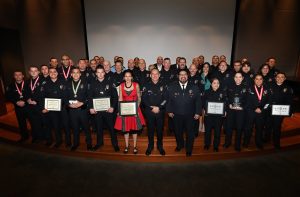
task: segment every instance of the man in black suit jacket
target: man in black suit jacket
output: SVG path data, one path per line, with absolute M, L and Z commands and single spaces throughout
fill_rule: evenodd
M 176 63 L 171 65 L 171 69 L 173 70 L 177 70 L 179 66 L 179 61 L 181 57 L 177 57 L 176 59 Z
M 179 81 L 174 83 L 169 87 L 168 92 L 168 100 L 166 110 L 168 113 L 169 117 L 173 118 L 175 126 L 175 134 L 177 146 L 175 151 L 180 151 L 184 146 L 183 132 L 186 128 L 186 156 L 191 156 L 193 147 L 194 139 L 195 135 L 194 134 L 193 128 L 195 120 L 199 119 L 201 111 L 201 101 L 199 88 L 195 85 L 188 82 L 188 70 L 179 70 Z
M 158 59 L 157 60 L 155 64 L 153 64 L 155 67 L 156 68 L 160 71 L 163 69 L 163 58 L 164 57 L 160 56 L 156 58 Z

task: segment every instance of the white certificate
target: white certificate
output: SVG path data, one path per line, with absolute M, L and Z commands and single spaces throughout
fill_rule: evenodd
M 107 111 L 110 107 L 111 106 L 110 103 L 110 97 L 105 97 L 103 98 L 93 99 L 93 108 L 97 111 Z
M 130 116 L 137 115 L 137 102 L 133 101 L 133 102 L 124 101 L 120 101 L 119 104 L 119 112 L 120 116 Z
M 277 116 L 289 116 L 290 114 L 290 105 L 272 105 L 272 115 Z
M 207 102 L 207 112 L 205 113 L 209 114 L 220 115 L 224 115 L 224 103 L 222 102 Z
M 51 98 L 45 98 L 45 104 L 44 108 L 48 110 L 49 111 L 61 111 L 61 99 Z

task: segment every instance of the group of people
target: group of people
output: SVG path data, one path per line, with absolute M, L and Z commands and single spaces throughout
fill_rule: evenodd
M 285 83 L 285 73 L 281 72 L 275 68 L 276 60 L 272 57 L 267 59 L 257 72 L 254 72 L 249 61 L 245 58 L 234 62 L 232 66 L 228 65 L 225 56 L 213 56 L 211 64 L 205 61 L 202 55 L 193 59 L 192 63 L 188 68 L 185 57 L 178 57 L 175 64 L 171 64 L 170 58 L 158 57 L 156 63 L 149 66 L 147 71 L 145 59 L 136 58 L 128 60 L 127 68 L 125 69 L 123 58 L 116 56 L 113 65 L 102 57 L 96 56 L 91 60 L 81 59 L 75 65 L 68 55 L 62 55 L 60 66 L 57 58 L 51 58 L 49 65 L 35 66 L 29 66 L 29 79 L 24 81 L 24 74 L 20 71 L 14 71 L 14 82 L 6 88 L 6 98 L 14 104 L 21 135 L 20 144 L 30 138 L 26 123 L 28 119 L 31 126 L 32 143 L 38 143 L 45 140 L 47 146 L 61 147 L 63 141 L 62 130 L 65 134 L 65 145 L 75 152 L 80 143 L 80 132 L 84 132 L 88 151 L 94 151 L 103 146 L 103 130 L 107 129 L 110 133 L 112 146 L 116 152 L 120 151 L 118 143 L 117 132 L 121 132 L 124 136 L 125 143 L 124 154 L 130 152 L 129 138 L 131 133 L 133 137 L 133 153 L 138 154 L 137 138 L 145 125 L 147 127 L 148 141 L 148 147 L 145 154 L 149 156 L 154 148 L 154 136 L 157 132 L 157 148 L 162 156 L 166 154 L 163 145 L 163 130 L 165 123 L 165 115 L 168 115 L 168 130 L 175 133 L 176 145 L 175 151 L 180 151 L 185 148 L 186 156 L 192 156 L 194 140 L 200 131 L 204 131 L 204 149 L 208 150 L 212 144 L 215 152 L 219 150 L 221 130 L 225 132 L 225 141 L 222 147 L 227 148 L 231 146 L 233 131 L 236 132 L 234 145 L 235 151 L 241 151 L 241 147 L 248 147 L 255 127 L 255 144 L 258 149 L 263 149 L 264 143 L 270 141 L 272 135 L 274 148 L 280 149 L 280 142 L 281 126 L 284 116 L 271 114 L 272 105 L 292 105 L 293 90 Z M 121 102 L 135 102 L 137 107 L 134 114 L 124 116 L 120 111 Z M 53 111 L 46 107 L 45 100 L 50 98 L 61 100 L 61 109 Z M 100 98 L 108 98 L 110 106 L 104 110 L 97 110 L 93 101 Z M 96 131 L 97 135 L 96 143 L 92 147 L 91 129 Z M 219 109 L 213 113 L 212 106 Z M 214 134 L 212 142 L 212 130 Z

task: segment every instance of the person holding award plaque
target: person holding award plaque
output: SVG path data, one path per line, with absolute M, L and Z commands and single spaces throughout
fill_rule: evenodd
M 96 144 L 93 149 L 95 151 L 99 148 L 104 144 L 103 139 L 103 129 L 105 123 L 111 135 L 111 142 L 116 152 L 120 151 L 118 144 L 117 136 L 114 129 L 114 117 L 113 113 L 117 108 L 118 97 L 116 89 L 112 85 L 108 78 L 105 77 L 106 74 L 104 69 L 102 66 L 98 66 L 96 70 L 96 74 L 97 78 L 90 85 L 88 92 L 88 104 L 90 113 L 95 116 L 96 127 L 97 131 L 97 140 Z
M 225 92 L 220 89 L 220 83 L 218 79 L 217 78 L 213 78 L 211 82 L 211 88 L 205 91 L 203 97 L 202 96 L 204 108 L 204 117 L 205 129 L 204 150 L 208 150 L 211 144 L 211 133 L 213 128 L 214 130 L 214 138 L 213 143 L 215 153 L 216 152 L 218 152 L 218 148 L 220 143 L 220 136 L 222 125 L 223 120 L 223 116 L 225 116 L 225 111 L 226 96 Z
M 271 119 L 270 130 L 267 131 L 269 135 L 273 134 L 273 144 L 276 149 L 280 149 L 281 126 L 285 116 L 290 116 L 292 113 L 291 109 L 293 93 L 293 90 L 285 83 L 286 77 L 285 73 L 281 72 L 278 72 L 275 78 L 275 83 L 271 85 L 270 90 L 270 95 L 271 113 Z
M 58 79 L 58 73 L 56 69 L 55 68 L 51 68 L 50 67 L 49 72 L 50 79 L 46 81 L 45 82 L 41 87 L 40 89 L 41 95 L 41 99 L 40 106 L 42 109 L 42 113 L 46 115 L 45 120 L 46 120 L 45 124 L 46 128 L 46 135 L 47 141 L 46 145 L 49 146 L 52 144 L 52 130 L 56 131 L 55 132 L 55 147 L 58 148 L 62 143 L 62 135 L 60 125 L 61 110 L 62 106 L 62 101 L 64 98 L 65 85 L 63 80 Z
M 141 98 L 139 83 L 133 82 L 133 76 L 131 70 L 125 70 L 124 73 L 124 82 L 120 84 L 119 89 L 119 112 L 115 124 L 115 129 L 121 131 L 124 135 L 125 142 L 125 146 L 124 152 L 125 154 L 129 152 L 129 134 L 133 134 L 133 138 L 134 146 L 133 153 L 136 154 L 138 153 L 137 144 L 137 134 L 141 132 L 143 124 L 145 126 L 145 121 L 142 113 L 140 108 Z
M 24 74 L 20 71 L 15 71 L 13 76 L 14 76 L 15 81 L 7 87 L 6 92 L 6 96 L 8 100 L 14 104 L 15 113 L 17 118 L 19 128 L 21 137 L 19 141 L 17 142 L 21 143 L 25 141 L 29 138 L 29 135 L 26 121 L 28 118 L 27 111 L 27 107 L 28 107 L 24 97 L 25 95 L 25 89 L 26 85 L 24 79 Z
M 255 143 L 257 148 L 259 149 L 263 149 L 263 128 L 265 120 L 264 115 L 268 106 L 268 102 L 269 92 L 268 88 L 264 85 L 263 84 L 263 77 L 261 74 L 257 74 L 254 78 L 254 85 L 250 86 L 248 95 L 247 96 L 246 117 L 246 121 L 244 139 L 243 146 L 247 148 L 250 142 L 251 137 L 253 129 L 254 124 L 255 126 Z
M 65 103 L 67 106 L 70 119 L 71 126 L 73 129 L 73 144 L 70 151 L 75 151 L 78 147 L 80 143 L 80 127 L 84 130 L 86 138 L 87 150 L 90 151 L 92 150 L 92 143 L 90 131 L 89 126 L 88 114 L 87 105 L 87 101 L 88 83 L 84 78 L 80 78 L 82 73 L 79 68 L 73 67 L 71 71 L 72 80 L 67 82 L 66 87 L 66 92 Z
M 234 84 L 228 87 L 227 92 L 228 105 L 226 129 L 225 143 L 223 147 L 228 148 L 231 144 L 233 129 L 236 128 L 235 148 L 236 152 L 241 150 L 241 139 L 244 122 L 245 113 L 244 111 L 246 103 L 247 95 L 247 87 L 242 83 L 243 79 L 242 73 L 241 72 L 237 72 L 234 76 Z

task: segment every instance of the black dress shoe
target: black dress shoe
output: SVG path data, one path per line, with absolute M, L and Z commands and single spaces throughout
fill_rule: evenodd
M 67 148 L 71 148 L 73 146 L 69 143 L 66 143 L 65 146 Z
M 222 146 L 225 148 L 229 148 L 230 144 L 226 144 L 226 143 Z
M 239 147 L 235 147 L 235 151 L 240 152 L 241 150 L 241 148 Z
M 209 146 L 207 145 L 205 145 L 204 148 L 204 150 L 209 150 Z
M 256 145 L 257 149 L 262 150 L 265 148 L 261 145 L 257 145 L 257 147 Z
M 52 145 L 52 141 L 47 141 L 45 145 L 49 147 L 50 146 Z
M 175 148 L 175 152 L 180 152 L 181 148 L 177 147 Z
M 274 145 L 274 148 L 277 150 L 281 150 L 281 146 L 279 145 Z
M 59 148 L 61 145 L 61 143 L 55 143 L 54 147 L 57 148 Z
M 87 151 L 92 151 L 93 149 L 92 145 L 87 145 Z
M 151 148 L 147 148 L 146 152 L 144 153 L 148 156 L 151 154 L 152 150 Z
M 186 152 L 186 156 L 189 157 L 193 156 L 192 155 L 192 153 L 190 152 Z
M 115 152 L 119 152 L 120 150 L 119 146 L 117 145 L 118 146 L 114 146 L 114 150 Z
M 22 138 L 21 138 L 16 142 L 18 143 L 22 143 L 26 141 L 26 139 Z
M 220 150 L 218 148 L 214 148 L 214 152 L 218 152 Z
M 72 146 L 70 150 L 71 151 L 76 151 L 78 147 L 79 146 Z
M 164 149 L 162 148 L 160 148 L 159 151 L 162 156 L 164 156 L 166 154 Z
M 103 144 L 99 145 L 100 144 L 96 144 L 93 148 L 94 152 L 95 151 L 100 148 Z
M 34 144 L 38 144 L 39 142 L 39 140 L 37 139 L 32 139 L 31 143 Z

